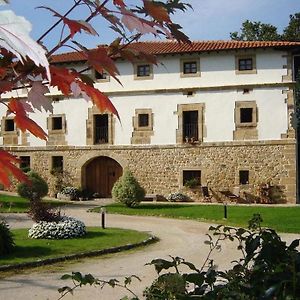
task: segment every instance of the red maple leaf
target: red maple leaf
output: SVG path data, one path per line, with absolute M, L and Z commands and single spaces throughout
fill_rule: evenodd
M 147 13 L 151 16 L 157 21 L 161 23 L 164 22 L 170 23 L 171 22 L 167 9 L 160 4 L 152 1 L 146 0 L 144 0 L 144 7 Z
M 123 1 L 124 0 L 113 0 L 114 5 L 122 7 L 125 7 L 125 5 Z
M 44 140 L 47 140 L 47 135 L 40 126 L 28 117 L 24 108 L 21 102 L 13 98 L 12 98 L 8 104 L 9 110 L 15 114 L 14 121 L 17 127 L 20 128 L 23 133 L 27 130 L 37 137 Z
M 120 80 L 115 76 L 120 74 L 114 62 L 109 56 L 107 50 L 107 48 L 101 47 L 97 47 L 99 48 L 89 51 L 86 52 L 87 58 L 88 61 L 91 66 L 100 73 L 102 73 L 104 68 L 111 76 L 121 84 Z
M 56 86 L 63 94 L 67 96 L 71 93 L 71 89 L 70 87 L 73 81 L 74 83 L 76 79 L 79 75 L 75 71 L 71 71 L 65 68 L 61 68 L 53 66 L 50 66 L 50 71 L 52 80 L 51 81 L 51 86 Z
M 58 17 L 59 18 L 63 21 L 63 23 L 69 27 L 71 38 L 78 32 L 82 32 L 80 31 L 83 30 L 88 33 L 92 35 L 98 35 L 98 34 L 95 30 L 89 23 L 82 20 L 73 20 L 63 16 L 54 10 L 48 7 L 42 6 L 41 6 L 37 8 L 43 8 L 48 10 L 52 12 L 54 16 Z
M 98 108 L 101 112 L 109 111 L 110 112 L 116 115 L 119 120 L 120 120 L 120 118 L 118 112 L 113 104 L 108 97 L 101 92 L 97 89 L 79 81 L 77 82 L 82 92 L 84 92 Z
M 10 179 L 9 176 L 12 175 L 18 180 L 30 184 L 28 177 L 14 164 L 19 163 L 19 159 L 13 155 L 3 150 L 0 150 L 0 181 L 5 187 L 9 187 L 10 183 Z

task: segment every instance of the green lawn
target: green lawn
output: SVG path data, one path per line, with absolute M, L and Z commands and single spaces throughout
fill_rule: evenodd
M 158 216 L 162 217 L 179 218 L 198 220 L 223 224 L 246 227 L 248 226 L 248 220 L 256 213 L 262 214 L 263 222 L 263 226 L 272 228 L 280 232 L 300 233 L 300 206 L 294 207 L 280 207 L 246 206 L 227 206 L 227 220 L 224 220 L 224 209 L 223 205 L 192 205 L 170 204 L 142 204 L 135 208 L 127 208 L 120 204 L 113 204 L 106 207 L 108 212 L 109 213 L 120 214 L 137 215 Z
M 18 196 L 4 195 L 0 194 L 0 213 L 23 213 L 28 211 L 29 205 L 29 200 Z M 45 202 L 49 203 L 54 206 L 54 207 L 63 205 L 67 203 L 67 202 L 58 201 L 50 200 L 45 200 Z
M 100 228 L 93 228 L 87 228 L 88 232 L 86 236 L 80 238 L 61 240 L 33 239 L 28 238 L 28 229 L 22 229 L 12 230 L 12 231 L 16 245 L 15 250 L 12 254 L 1 257 L 0 262 L 1 265 L 35 261 L 42 259 L 57 257 L 64 255 L 66 255 L 95 250 L 100 250 L 117 246 L 125 245 L 131 243 L 136 243 L 146 239 L 150 236 L 146 233 L 130 230 L 126 230 L 114 228 L 108 228 L 104 230 Z

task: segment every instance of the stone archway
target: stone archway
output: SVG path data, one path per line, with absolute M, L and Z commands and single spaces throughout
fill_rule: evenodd
M 85 188 L 94 193 L 98 193 L 101 197 L 106 198 L 111 197 L 111 191 L 114 184 L 123 173 L 123 169 L 121 165 L 115 160 L 109 157 L 105 156 L 99 156 L 89 161 L 86 165 L 84 174 L 85 178 L 84 183 L 85 181 Z

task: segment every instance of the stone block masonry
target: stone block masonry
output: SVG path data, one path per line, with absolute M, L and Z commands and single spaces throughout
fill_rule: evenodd
M 119 163 L 124 170 L 125 166 L 130 169 L 148 194 L 157 194 L 166 196 L 170 193 L 182 190 L 183 186 L 183 172 L 187 170 L 201 170 L 201 185 L 208 185 L 215 190 L 232 189 L 237 186 L 250 193 L 257 194 L 257 189 L 259 184 L 270 182 L 274 185 L 280 186 L 286 198 L 287 203 L 296 203 L 296 148 L 295 141 L 286 139 L 278 141 L 244 141 L 213 143 L 205 143 L 194 145 L 187 144 L 181 145 L 152 146 L 148 145 L 125 146 L 99 145 L 83 147 L 61 146 L 35 147 L 7 147 L 6 149 L 20 156 L 28 155 L 31 159 L 31 168 L 38 172 L 48 181 L 51 193 L 54 194 L 54 177 L 51 173 L 51 156 L 63 156 L 63 168 L 69 175 L 72 185 L 76 187 L 85 187 L 85 166 L 95 158 L 101 156 L 110 157 Z M 250 181 L 246 184 L 240 184 L 240 171 L 248 171 Z

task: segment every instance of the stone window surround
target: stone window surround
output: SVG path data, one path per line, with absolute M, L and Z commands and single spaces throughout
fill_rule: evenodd
M 131 144 L 150 144 L 151 142 L 151 135 L 152 137 L 154 133 L 153 130 L 154 120 L 154 116 L 152 112 L 152 109 L 144 108 L 142 109 L 135 109 L 135 114 L 132 119 L 133 127 L 132 137 L 131 140 Z M 148 116 L 148 126 L 139 126 L 139 115 L 141 114 L 147 114 Z
M 47 119 L 47 127 L 49 135 L 54 134 L 65 134 L 66 132 L 66 118 L 65 114 L 51 114 Z M 61 117 L 62 119 L 62 128 L 60 129 L 53 129 L 53 120 L 54 118 L 58 118 Z
M 191 57 L 189 58 L 184 58 L 180 59 L 180 76 L 181 78 L 190 77 L 199 77 L 201 76 L 200 69 L 200 61 L 199 57 Z M 195 73 L 191 73 L 185 74 L 184 71 L 184 63 L 188 63 L 189 62 L 196 62 L 197 66 L 197 72 Z
M 115 119 L 112 113 L 107 113 L 108 115 L 108 143 L 102 144 L 96 144 L 94 143 L 95 135 L 95 129 L 94 131 L 95 124 L 95 120 L 94 115 L 101 114 L 102 114 L 95 104 L 94 106 L 88 109 L 88 118 L 86 121 L 86 127 L 87 131 L 86 138 L 86 144 L 89 145 L 95 145 L 99 146 L 104 145 L 113 144 L 114 139 L 115 125 Z
M 188 111 L 198 111 L 198 140 L 200 143 L 203 139 L 204 123 L 204 117 L 203 112 L 205 107 L 205 103 L 192 103 L 190 104 L 178 104 L 177 106 L 178 124 L 178 128 L 176 131 L 176 143 L 179 144 L 184 144 L 183 137 L 183 112 Z
M 233 132 L 233 140 L 257 140 L 258 138 L 257 121 L 258 123 L 258 113 L 257 108 L 256 101 L 238 101 L 235 103 L 234 116 L 235 125 L 235 129 Z M 241 116 L 240 115 L 240 109 L 242 108 L 252 108 L 252 122 L 242 123 L 240 121 Z
M 256 101 L 237 101 L 235 104 L 235 122 L 236 128 L 247 127 L 256 127 L 257 125 L 258 117 L 257 110 L 257 106 Z M 243 109 L 244 108 L 252 108 L 252 122 L 241 122 L 241 109 Z
M 137 62 L 139 63 L 135 63 L 133 64 L 134 72 L 134 80 L 149 80 L 153 79 L 154 76 L 153 71 L 153 64 L 152 64 L 148 62 Z M 150 69 L 150 73 L 149 76 L 138 76 L 137 74 L 138 66 L 142 66 L 140 65 L 149 65 Z
M 201 176 L 200 181 L 201 183 L 204 182 L 205 182 L 205 180 L 203 181 L 203 176 L 204 178 L 203 174 L 202 169 L 204 169 L 199 166 L 195 166 L 193 167 L 182 167 L 184 168 L 180 169 L 179 174 L 179 189 L 181 189 L 185 188 L 183 184 L 183 175 L 184 171 L 199 171 L 201 172 Z
M 14 125 L 14 130 L 12 131 L 7 131 L 5 130 L 6 126 L 6 121 L 9 120 L 14 120 L 14 117 L 4 117 L 6 116 L 2 117 L 1 126 L 1 133 L 4 134 L 17 134 L 18 131 L 15 122 Z
M 5 125 L 6 120 L 12 120 L 15 118 L 11 116 L 5 117 L 4 115 L 1 120 L 1 135 L 3 138 L 3 145 L 12 145 L 14 146 L 19 145 L 19 139 L 20 131 L 17 127 L 15 123 L 14 125 L 14 130 L 12 131 L 5 131 Z M 22 137 L 27 135 L 26 134 L 26 133 L 22 133 Z
M 148 109 L 146 108 L 144 109 L 135 109 L 135 115 L 133 118 L 133 125 L 134 131 L 152 131 L 153 129 L 153 116 L 152 109 Z M 148 114 L 148 126 L 139 126 L 139 115 L 142 114 Z
M 245 54 L 241 55 L 236 55 L 235 58 L 235 72 L 237 75 L 244 74 L 257 74 L 256 61 L 256 55 L 254 54 Z M 239 70 L 239 60 L 242 59 L 252 59 L 252 70 Z

